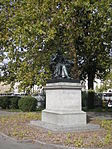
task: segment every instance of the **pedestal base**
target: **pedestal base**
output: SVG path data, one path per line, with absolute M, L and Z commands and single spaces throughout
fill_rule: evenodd
M 30 124 L 36 126 L 38 128 L 42 128 L 47 131 L 49 130 L 55 132 L 71 132 L 82 131 L 80 132 L 85 131 L 95 131 L 101 129 L 100 126 L 100 125 L 93 124 L 89 124 L 77 126 L 73 125 L 75 126 L 66 126 L 62 125 L 64 126 L 56 125 L 52 124 L 41 121 L 37 120 L 39 121 L 31 121 Z
M 53 83 L 48 83 L 44 88 L 46 91 L 46 109 L 42 111 L 42 125 L 48 127 L 46 126 L 50 126 L 49 130 L 50 129 L 53 129 L 50 127 L 64 128 L 71 129 L 75 127 L 75 128 L 82 127 L 80 128 L 86 127 L 86 113 L 82 111 L 81 106 L 82 105 L 81 100 L 81 89 L 82 87 L 80 83 L 78 82 L 57 82 Z
M 83 126 L 86 125 L 86 113 L 82 111 L 68 111 L 70 112 L 66 111 L 57 111 L 43 110 L 42 113 L 42 121 L 45 122 L 52 124 L 62 126 L 67 126 L 67 127 L 71 126 L 69 127 L 74 126 L 72 127 L 77 126 L 81 126 L 79 125 Z

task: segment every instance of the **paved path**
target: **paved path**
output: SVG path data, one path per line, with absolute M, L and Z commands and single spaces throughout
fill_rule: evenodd
M 70 147 L 66 147 L 54 145 L 44 144 L 45 143 L 41 144 L 43 143 L 34 143 L 36 144 L 28 143 L 18 143 L 15 141 L 11 140 L 7 138 L 7 139 L 3 137 L 0 135 L 0 149 L 76 149 L 72 147 L 68 148 Z
M 9 112 L 1 110 L 0 111 L 0 116 L 4 115 L 8 116 L 6 115 L 12 115 L 21 113 L 23 112 Z
M 38 145 L 34 145 L 26 143 L 18 143 L 14 141 L 12 141 L 8 139 L 6 139 L 1 136 L 0 137 L 0 149 L 42 149 L 42 146 Z M 43 149 L 44 149 L 44 148 L 43 147 Z
M 104 119 L 108 119 L 106 120 L 111 119 L 112 119 L 112 112 L 87 112 L 87 114 L 89 117 L 90 118 L 95 119 L 93 118 Z

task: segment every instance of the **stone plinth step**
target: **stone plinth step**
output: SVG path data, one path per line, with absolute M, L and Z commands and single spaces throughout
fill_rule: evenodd
M 48 123 L 41 121 L 37 120 L 39 121 L 31 121 L 30 124 L 41 128 L 55 132 L 70 132 L 74 131 L 72 132 L 77 131 L 95 131 L 101 129 L 99 125 L 93 124 L 89 124 L 91 123 L 81 126 L 83 125 L 77 125 L 79 126 L 74 125 L 70 126 L 66 127 L 68 126 L 55 125 L 50 123 Z

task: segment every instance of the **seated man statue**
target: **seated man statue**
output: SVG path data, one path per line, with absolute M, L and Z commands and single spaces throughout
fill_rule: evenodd
M 65 59 L 62 54 L 60 50 L 57 50 L 56 54 L 53 54 L 51 57 L 50 64 L 50 68 L 52 72 L 53 78 L 64 78 L 71 79 L 71 77 L 69 75 L 69 70 L 71 67 L 72 65 L 73 67 L 73 61 Z

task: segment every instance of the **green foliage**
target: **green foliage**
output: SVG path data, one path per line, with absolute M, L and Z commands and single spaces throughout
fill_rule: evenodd
M 13 96 L 1 96 L 0 99 L 0 107 L 2 107 L 4 109 L 18 109 L 18 102 L 21 97 Z
M 46 80 L 50 78 L 49 61 L 50 55 L 56 51 L 60 47 L 64 54 L 74 60 L 74 67 L 71 73 L 73 77 L 80 77 L 84 79 L 88 76 L 89 85 L 89 89 L 94 89 L 92 84 L 95 76 L 101 77 L 105 75 L 106 71 L 109 67 L 110 59 L 109 54 L 111 39 L 111 18 L 112 14 L 111 7 L 111 0 L 105 1 L 106 0 L 96 1 L 97 0 L 91 1 L 92 0 L 84 1 L 80 0 L 76 1 L 73 0 L 69 1 L 64 0 L 62 1 L 53 1 L 49 0 L 43 1 L 32 0 L 17 1 L 11 2 L 8 0 L 1 0 L 0 19 L 0 46 L 3 52 L 7 52 L 8 56 L 3 54 L 2 59 L 9 57 L 9 63 L 2 68 L 4 72 L 4 77 L 1 79 L 7 80 L 8 83 L 21 82 L 20 87 L 29 91 L 34 84 L 45 84 Z
M 88 92 L 84 91 L 82 93 L 82 107 L 87 107 L 87 102 L 88 96 Z
M 104 144 L 107 145 L 111 142 L 112 138 L 112 137 L 111 133 L 109 133 L 105 136 L 104 140 Z
M 18 105 L 20 110 L 24 111 L 22 112 L 26 112 L 29 111 L 27 112 L 34 111 L 36 110 L 37 103 L 37 100 L 35 98 L 31 97 L 23 97 L 23 99 L 22 97 L 20 101 L 19 99 Z
M 91 109 L 91 110 L 96 107 L 100 107 L 98 106 L 102 107 L 102 94 L 97 94 L 93 91 L 95 90 L 89 90 L 87 91 L 82 91 L 82 106 L 83 110 L 86 110 L 88 107 L 88 96 L 92 95 L 90 94 L 94 95 L 94 96 L 93 100 L 94 98 L 93 103 L 94 106 L 93 106 L 87 110 Z M 92 100 L 91 97 L 90 99 Z M 100 111 L 101 111 L 101 110 L 100 109 Z
M 112 120 L 102 120 L 100 124 L 102 128 L 103 127 L 107 132 L 106 135 L 105 135 L 103 144 L 106 145 L 112 143 L 112 137 L 111 133 L 112 127 Z
M 102 103 L 102 107 L 104 108 L 108 108 L 108 101 L 103 100 Z
M 4 109 L 9 109 L 10 108 L 11 100 L 10 102 L 11 96 L 3 96 L 5 97 L 0 97 L 0 107 L 2 107 Z
M 21 112 L 21 110 L 19 109 L 9 109 L 6 111 L 11 112 Z
M 65 142 L 67 146 L 68 145 L 71 144 L 72 140 L 71 142 L 71 133 L 67 133 Z
M 87 103 L 88 109 L 94 109 L 95 105 L 94 106 L 95 93 L 93 90 L 89 90 L 91 91 L 88 91 L 88 99 Z
M 83 140 L 80 136 L 80 138 L 74 140 L 74 146 L 77 147 L 82 147 L 83 143 Z
M 10 99 L 10 109 L 18 109 L 19 107 L 18 108 L 18 103 L 21 98 L 22 97 L 14 96 Z
M 111 88 L 112 88 L 112 72 L 108 73 L 104 79 L 103 85 L 100 87 L 101 88 L 97 90 L 100 92 L 106 91 Z

